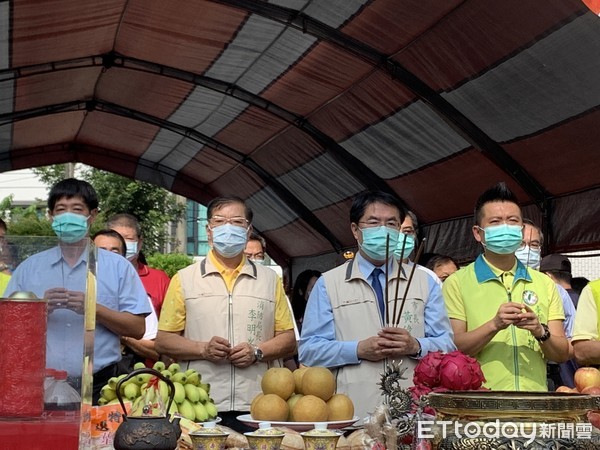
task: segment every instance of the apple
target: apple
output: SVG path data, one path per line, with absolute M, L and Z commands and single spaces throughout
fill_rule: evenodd
M 594 386 L 588 386 L 581 391 L 582 394 L 591 395 L 600 395 L 600 387 Z
M 590 411 L 587 413 L 587 417 L 590 423 L 596 428 L 600 428 L 600 411 L 596 410 L 594 411 Z
M 556 392 L 570 393 L 574 392 L 572 390 L 572 388 L 562 385 L 564 386 L 559 386 L 556 390 Z
M 600 372 L 598 369 L 590 367 L 581 367 L 575 372 L 574 377 L 575 384 L 579 392 L 588 387 L 600 387 Z

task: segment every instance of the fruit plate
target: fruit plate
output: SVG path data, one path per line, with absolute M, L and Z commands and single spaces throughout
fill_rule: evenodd
M 315 422 L 291 422 L 269 421 L 273 427 L 286 427 L 298 431 L 307 431 L 314 428 Z M 327 428 L 332 429 L 341 429 L 352 425 L 359 420 L 359 416 L 354 416 L 351 420 L 323 422 L 327 424 Z M 256 420 L 252 419 L 250 414 L 245 414 L 236 417 L 238 418 L 236 419 L 253 428 L 258 428 L 259 423 L 267 421 Z
M 218 416 L 214 419 L 206 420 L 207 421 L 194 422 L 200 425 L 202 425 L 205 423 L 209 423 L 213 422 L 218 424 L 219 423 L 222 421 L 222 418 Z

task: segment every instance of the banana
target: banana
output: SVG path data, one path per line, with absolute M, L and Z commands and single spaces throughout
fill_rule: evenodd
M 208 420 L 209 416 L 208 412 L 205 406 L 201 403 L 196 403 L 192 405 L 194 409 L 195 415 L 195 421 L 200 422 Z
M 100 397 L 98 400 L 98 404 L 99 406 L 103 406 L 107 404 L 108 402 L 108 400 L 103 397 Z
M 160 373 L 166 378 L 171 379 L 173 374 L 168 370 L 164 370 Z
M 199 396 L 199 401 L 203 403 L 204 403 L 208 402 L 209 398 L 208 394 L 203 388 L 199 387 L 195 388 L 197 389 Z
M 199 388 L 193 385 L 189 384 L 185 384 L 184 387 L 186 394 L 186 398 L 192 403 L 196 403 L 200 401 L 200 397 Z
M 116 389 L 116 385 L 118 381 L 118 378 L 116 377 L 111 377 L 108 381 L 108 386 L 110 386 L 113 390 Z
M 190 369 L 192 368 L 188 369 L 183 373 L 185 373 L 187 377 L 188 376 L 194 373 L 197 373 L 195 369 Z
M 210 383 L 200 383 L 198 386 L 203 389 L 208 393 L 210 393 Z
M 116 391 L 113 389 L 107 384 L 101 389 L 100 393 L 101 397 L 102 397 L 108 401 L 109 401 L 113 400 L 117 398 Z
M 186 394 L 185 389 L 183 385 L 177 382 L 174 382 L 175 389 L 174 402 L 181 404 L 185 399 Z
M 177 363 L 173 363 L 169 365 L 168 370 L 173 374 L 174 374 L 180 371 L 180 365 Z
M 152 375 L 147 373 L 143 373 L 145 374 L 140 374 L 135 377 L 137 384 L 140 385 L 144 384 L 149 382 Z
M 175 401 L 173 401 L 168 412 L 168 413 L 172 415 L 172 414 L 180 412 L 177 404 Z
M 132 416 L 140 416 L 143 414 L 143 410 L 144 402 L 143 397 L 138 397 L 133 403 L 131 407 L 130 414 Z
M 212 402 L 208 402 L 204 404 L 205 407 L 207 412 L 208 412 L 210 420 L 211 419 L 213 419 L 217 417 L 218 413 L 216 406 Z
M 158 371 L 161 372 L 166 369 L 165 363 L 162 361 L 156 361 L 153 366 L 153 370 L 154 369 Z
M 182 372 L 177 372 L 173 374 L 171 378 L 171 381 L 176 382 L 178 382 L 182 384 L 185 384 L 187 380 L 187 376 Z
M 146 368 L 145 364 L 142 362 L 138 362 L 134 364 L 133 369 L 135 370 L 142 369 Z
M 195 412 L 194 408 L 190 402 L 186 399 L 184 399 L 178 406 L 179 413 L 190 420 L 194 421 L 195 419 Z
M 145 404 L 154 404 L 156 400 L 157 390 L 153 387 L 155 386 L 150 386 L 144 393 L 144 395 L 142 396 L 145 400 Z
M 133 383 L 131 383 L 126 385 L 123 392 L 125 396 L 125 397 L 132 401 L 138 397 L 140 396 L 140 388 L 137 384 Z
M 116 398 L 112 400 L 107 403 L 107 405 L 118 404 L 120 403 L 118 399 L 119 398 Z
M 191 384 L 197 386 L 199 385 L 201 380 L 200 375 L 196 372 L 194 372 L 189 374 L 188 375 L 186 371 L 187 376 L 187 380 L 186 382 L 187 384 Z
M 168 401 L 169 397 L 169 391 L 170 391 L 169 387 L 166 382 L 165 382 L 161 380 L 159 382 L 159 393 L 163 403 L 166 405 Z

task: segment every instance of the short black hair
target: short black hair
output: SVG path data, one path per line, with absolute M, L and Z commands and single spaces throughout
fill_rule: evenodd
M 450 256 L 444 255 L 438 255 L 440 254 L 430 257 L 425 266 L 425 267 L 433 271 L 436 267 L 443 264 L 450 263 L 454 264 L 458 271 L 459 267 L 457 262 Z
M 98 199 L 97 194 L 92 185 L 85 181 L 72 178 L 68 178 L 56 183 L 51 189 L 49 195 L 47 204 L 50 211 L 53 211 L 56 202 L 62 198 L 66 198 L 81 197 L 90 211 L 98 208 Z
M 225 196 L 221 197 L 218 197 L 212 200 L 207 206 L 207 219 L 211 219 L 215 210 L 219 209 L 224 206 L 234 203 L 238 203 L 243 205 L 245 209 L 245 217 L 248 221 L 248 222 L 252 223 L 253 215 L 251 208 L 247 205 L 243 199 L 237 196 Z
M 253 230 L 248 238 L 248 241 L 258 241 L 261 245 L 263 252 L 266 252 L 266 240 L 256 232 L 254 231 Z
M 350 211 L 350 223 L 358 223 L 361 217 L 363 217 L 368 206 L 375 203 L 382 203 L 397 208 L 399 212 L 400 225 L 404 221 L 407 213 L 406 209 L 402 203 L 397 197 L 382 191 L 364 191 L 356 196 L 353 201 Z
M 316 270 L 308 269 L 301 272 L 297 277 L 294 283 L 291 299 L 291 303 L 295 319 L 299 321 L 303 318 L 306 306 L 306 301 L 304 297 L 310 281 L 313 277 L 318 278 L 321 276 L 321 272 Z
M 104 229 L 95 233 L 92 237 L 92 241 L 95 241 L 96 237 L 104 235 L 105 236 L 107 236 L 115 238 L 119 240 L 121 244 L 121 256 L 125 257 L 126 253 L 126 243 L 124 239 L 121 234 L 120 234 L 114 230 L 110 229 Z
M 491 187 L 481 194 L 476 203 L 474 214 L 474 219 L 477 226 L 481 224 L 483 206 L 488 203 L 495 202 L 511 202 L 518 205 L 518 200 L 516 196 L 507 186 L 505 182 L 498 182 L 497 184 Z

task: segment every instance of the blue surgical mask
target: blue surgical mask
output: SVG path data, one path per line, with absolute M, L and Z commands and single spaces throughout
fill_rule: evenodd
M 264 259 L 251 259 L 251 261 L 255 264 L 260 265 L 264 265 L 265 261 Z
M 483 230 L 485 235 L 485 243 L 481 243 L 485 248 L 496 254 L 510 254 L 515 252 L 520 246 L 523 240 L 522 227 L 521 225 L 500 224 L 486 227 L 484 228 L 478 227 Z
M 515 252 L 515 255 L 524 266 L 538 270 L 540 266 L 541 258 L 541 249 L 535 249 L 531 248 L 527 245 L 520 248 Z
M 135 258 L 138 253 L 138 242 L 136 241 L 126 241 L 126 253 L 125 257 L 130 261 Z
M 394 257 L 398 260 L 405 259 L 411 254 L 415 247 L 415 237 L 410 234 L 401 234 L 398 239 L 398 243 L 394 251 Z M 401 251 L 404 244 L 404 252 Z
M 69 212 L 66 212 L 53 216 L 52 229 L 61 241 L 67 243 L 73 243 L 81 241 L 87 235 L 88 229 L 88 224 L 87 220 L 90 216 L 85 216 Z
M 240 254 L 245 248 L 247 241 L 247 229 L 242 227 L 236 226 L 229 224 L 223 224 L 212 229 L 212 238 L 214 250 L 225 258 L 231 258 Z
M 359 244 L 360 247 L 368 257 L 376 261 L 384 261 L 386 258 L 386 247 L 387 237 L 389 234 L 389 254 L 392 255 L 397 245 L 399 237 L 399 231 L 382 225 L 377 227 L 361 228 L 363 240 L 362 244 Z

